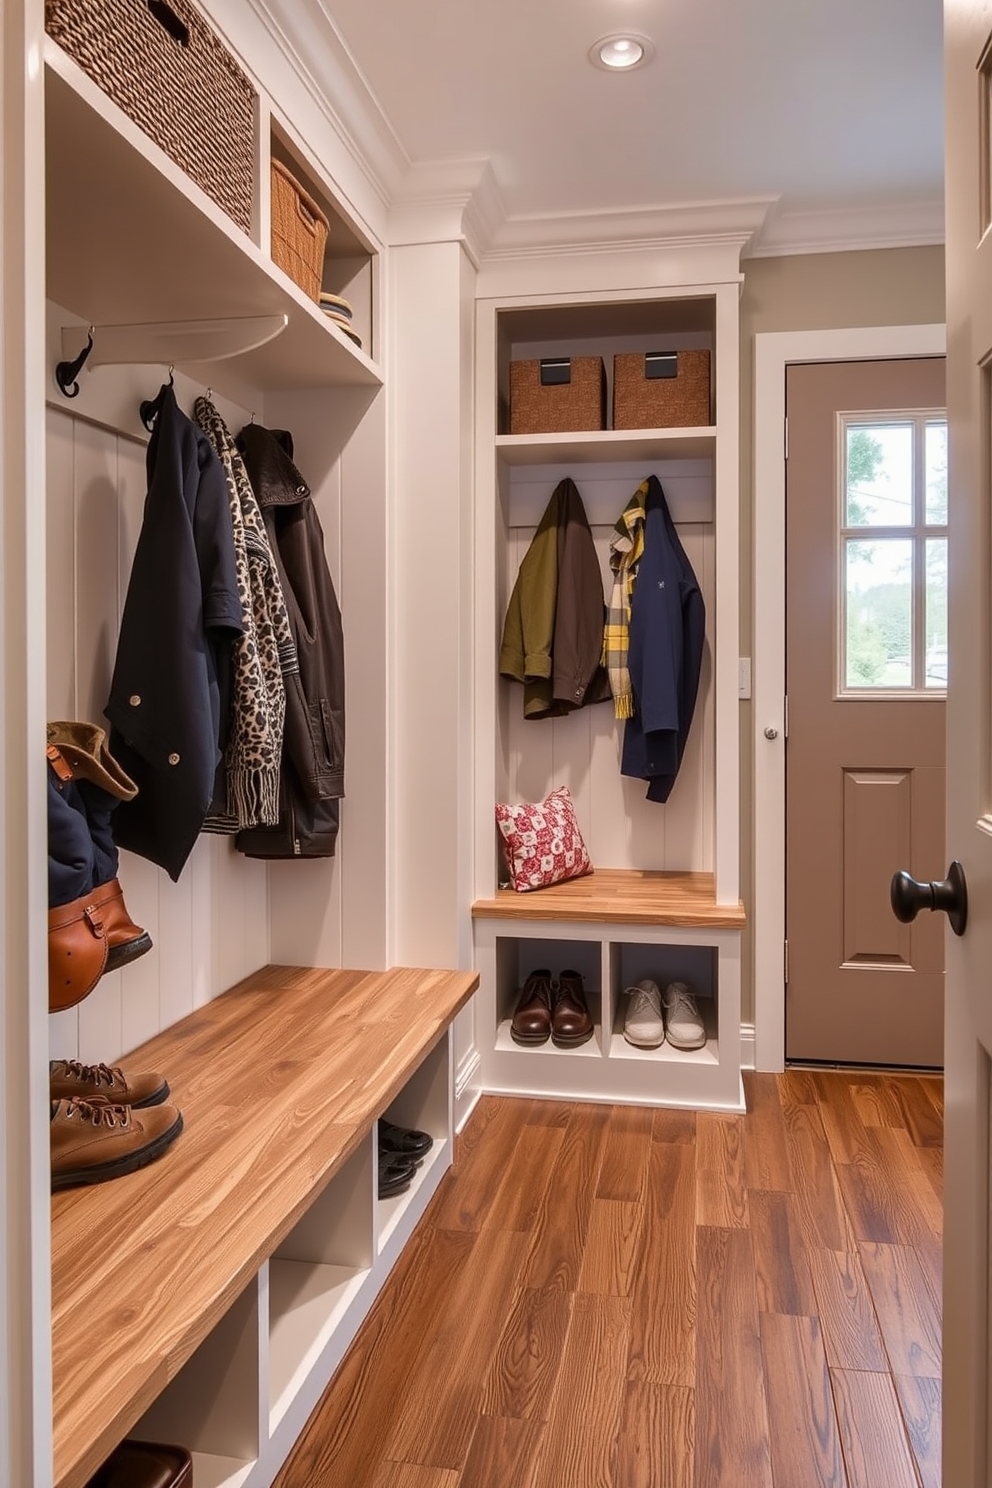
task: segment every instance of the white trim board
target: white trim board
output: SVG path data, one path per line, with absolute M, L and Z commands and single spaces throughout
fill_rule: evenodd
M 784 946 L 785 930 L 785 485 L 784 436 L 786 367 L 796 363 L 943 355 L 946 348 L 945 326 L 937 324 L 767 333 L 755 334 L 753 690 L 752 719 L 754 765 L 753 770 L 754 876 L 751 911 L 754 951 L 754 1063 L 757 1070 L 778 1071 L 784 1069 L 785 1019 Z M 778 735 L 769 742 L 763 730 L 774 728 Z

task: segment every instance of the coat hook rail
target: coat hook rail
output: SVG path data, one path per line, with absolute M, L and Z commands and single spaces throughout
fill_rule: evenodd
M 163 364 L 172 365 L 220 360 L 246 353 L 269 342 L 282 332 L 288 323 L 287 314 L 194 321 L 98 326 L 65 326 L 61 333 L 64 360 L 56 365 L 56 381 L 66 397 L 75 397 L 79 390 L 76 379 L 85 362 L 91 367 L 116 364 Z

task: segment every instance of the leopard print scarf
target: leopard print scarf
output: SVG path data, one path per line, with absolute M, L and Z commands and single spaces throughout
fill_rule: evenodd
M 233 525 L 238 589 L 245 628 L 235 647 L 229 742 L 225 753 L 226 811 L 211 814 L 204 825 L 207 830 L 232 833 L 251 826 L 277 824 L 279 817 L 279 781 L 286 702 L 283 678 L 300 670 L 283 593 L 260 508 L 235 441 L 214 405 L 202 396 L 194 404 L 194 418 L 219 457 L 227 479 Z

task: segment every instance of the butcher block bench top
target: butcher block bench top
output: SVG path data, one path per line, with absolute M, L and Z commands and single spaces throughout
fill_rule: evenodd
M 402 968 L 374 972 L 266 967 L 144 1044 L 121 1062 L 132 1070 L 155 1069 L 165 1075 L 184 1118 L 184 1132 L 162 1157 L 143 1169 L 101 1184 L 59 1192 L 51 1201 L 55 1488 L 80 1488 L 183 1365 L 297 1221 L 318 1192 L 360 1144 L 478 986 L 478 973 Z
M 498 890 L 495 898 L 475 901 L 471 912 L 477 918 L 578 921 L 598 923 L 663 925 L 710 929 L 741 929 L 745 924 L 745 912 L 742 903 L 718 904 L 715 898 L 714 875 L 706 872 L 671 872 L 625 869 L 597 869 L 591 874 L 530 892 L 519 892 L 511 888 Z

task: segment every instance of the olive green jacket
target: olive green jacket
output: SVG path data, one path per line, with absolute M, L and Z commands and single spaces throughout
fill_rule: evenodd
M 499 674 L 524 684 L 524 717 L 531 719 L 561 715 L 586 704 L 610 698 L 608 678 L 601 666 L 605 612 L 602 574 L 581 497 L 573 481 L 566 477 L 556 486 L 522 562 L 505 616 L 499 661 Z

